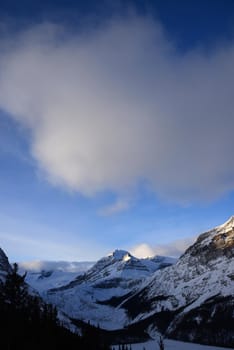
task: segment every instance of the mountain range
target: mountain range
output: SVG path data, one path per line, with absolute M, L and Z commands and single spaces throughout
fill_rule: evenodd
M 116 340 L 116 336 L 127 340 L 134 338 L 138 340 L 152 337 L 155 333 L 159 332 L 170 338 L 201 343 L 234 347 L 234 217 L 231 217 L 226 223 L 200 235 L 194 244 L 190 246 L 178 260 L 173 258 L 157 256 L 152 258 L 140 259 L 123 250 L 117 250 L 108 256 L 101 259 L 85 271 L 77 273 L 60 272 L 51 270 L 38 273 L 28 273 L 27 282 L 38 291 L 43 299 L 57 306 L 61 316 L 69 320 L 68 327 L 81 331 L 84 325 L 91 324 L 103 330 L 103 335 Z M 10 267 L 5 253 L 0 249 L 0 272 L 2 276 L 9 271 Z

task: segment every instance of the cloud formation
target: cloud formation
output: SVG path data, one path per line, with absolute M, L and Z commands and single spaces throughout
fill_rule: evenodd
M 145 181 L 160 197 L 184 203 L 200 200 L 213 199 L 234 189 L 234 168 L 232 164 L 234 141 L 232 133 L 234 128 L 234 101 L 233 97 L 234 83 L 233 65 L 234 61 L 234 43 L 217 47 L 209 52 L 199 49 L 183 54 L 179 54 L 165 35 L 160 25 L 147 17 L 130 16 L 123 19 L 113 19 L 102 26 L 70 34 L 64 28 L 48 23 L 28 29 L 16 35 L 10 35 L 0 43 L 0 107 L 7 112 L 20 123 L 30 130 L 32 155 L 36 159 L 38 166 L 50 182 L 89 195 L 106 190 L 110 190 L 118 193 L 135 188 L 140 181 Z
M 56 261 L 39 261 L 34 260 L 36 261 L 21 262 L 19 263 L 19 267 L 21 271 L 39 272 L 44 270 L 45 271 L 51 271 L 49 270 L 56 271 L 67 272 L 82 273 L 86 271 L 94 265 L 94 262 L 78 262 Z
M 171 242 L 167 244 L 154 245 L 150 245 L 146 243 L 143 243 L 136 246 L 131 249 L 130 250 L 131 254 L 139 258 L 143 258 L 150 257 L 157 255 L 175 257 L 179 257 L 184 253 L 187 248 L 195 242 L 196 238 L 195 236 L 191 237 L 188 237 L 183 239 L 179 239 Z
M 128 209 L 131 205 L 133 199 L 131 198 L 125 197 L 119 197 L 121 198 L 117 198 L 117 199 L 115 202 L 100 209 L 98 213 L 102 216 L 108 216 L 119 213 Z

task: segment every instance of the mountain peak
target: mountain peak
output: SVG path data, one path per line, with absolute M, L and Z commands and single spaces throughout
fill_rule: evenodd
M 124 260 L 122 261 L 127 261 L 131 259 L 132 257 L 132 256 L 129 252 L 124 250 L 117 249 L 108 256 L 110 256 L 114 258 L 115 260 L 119 261 Z
M 216 228 L 217 230 L 224 229 L 228 231 L 234 229 L 234 216 L 231 216 L 225 223 L 221 225 Z
M 215 260 L 222 257 L 231 258 L 234 256 L 234 216 L 231 216 L 225 223 L 212 229 L 211 230 L 201 234 L 197 239 L 195 243 L 186 250 L 183 256 L 191 257 L 195 256 L 199 258 L 199 260 L 205 264 L 212 260 Z

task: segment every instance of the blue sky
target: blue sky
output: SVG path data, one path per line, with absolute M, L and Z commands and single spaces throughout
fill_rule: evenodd
M 2 1 L 0 13 L 0 242 L 11 261 L 44 260 L 95 260 L 117 248 L 126 249 L 139 256 L 155 254 L 179 255 L 195 238 L 199 233 L 222 223 L 234 214 L 233 119 L 234 7 L 233 1 L 158 1 L 62 1 Z

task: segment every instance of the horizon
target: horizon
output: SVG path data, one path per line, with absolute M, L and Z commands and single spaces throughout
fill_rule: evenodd
M 210 231 L 203 232 L 193 238 L 191 244 L 184 248 L 184 251 L 181 251 L 181 254 L 176 256 L 168 256 L 156 254 L 150 255 L 142 256 L 142 254 L 137 255 L 137 250 L 133 253 L 129 252 L 129 251 L 118 248 L 109 253 L 104 256 L 99 257 L 97 260 L 81 261 L 82 260 L 77 261 L 69 260 L 37 260 L 23 261 L 13 262 L 9 261 L 11 265 L 16 262 L 19 267 L 19 269 L 23 271 L 23 270 L 33 272 L 40 272 L 44 270 L 50 270 L 67 272 L 71 272 L 75 273 L 80 272 L 81 266 L 83 266 L 84 270 L 88 269 L 98 262 L 100 259 L 108 257 L 114 255 L 114 253 L 120 251 L 129 254 L 135 258 L 146 260 L 158 257 L 173 259 L 176 261 L 184 254 L 186 250 L 196 242 L 199 237 L 205 233 L 209 232 Z M 225 225 L 234 219 L 234 216 L 232 216 L 222 224 L 211 229 L 212 230 L 221 227 Z M 3 248 L 4 253 L 6 253 L 4 250 Z
M 198 235 L 224 223 L 234 214 L 234 168 L 232 164 L 234 109 L 233 93 L 234 85 L 233 67 L 234 59 L 234 2 L 230 0 L 185 1 L 161 0 L 119 0 L 112 4 L 105 0 L 99 2 L 93 1 L 54 0 L 44 1 L 14 0 L 10 3 L 4 1 L 0 9 L 0 220 L 0 245 L 11 261 L 95 261 L 116 249 L 124 249 L 138 258 L 157 255 L 179 257 Z

